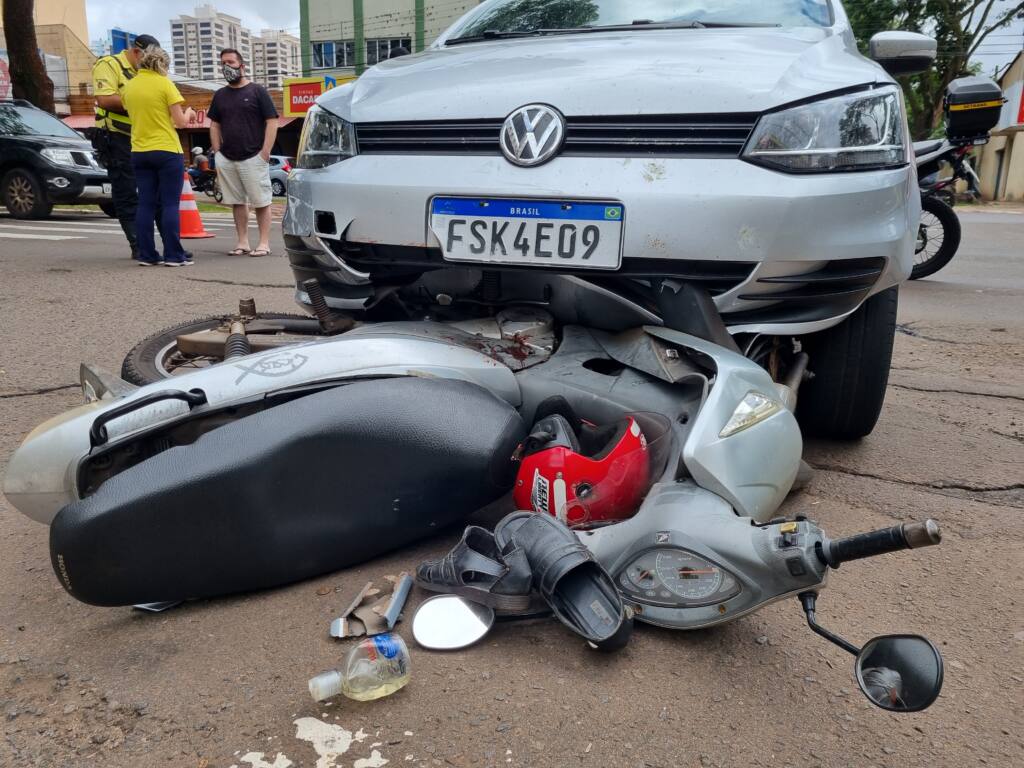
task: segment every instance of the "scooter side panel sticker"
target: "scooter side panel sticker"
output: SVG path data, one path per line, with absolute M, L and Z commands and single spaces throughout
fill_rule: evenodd
M 251 374 L 263 377 L 275 378 L 289 375 L 300 369 L 309 361 L 309 357 L 298 352 L 290 351 L 288 352 L 278 352 L 246 364 L 236 364 L 236 368 L 243 372 L 236 381 L 236 385 L 240 383 Z

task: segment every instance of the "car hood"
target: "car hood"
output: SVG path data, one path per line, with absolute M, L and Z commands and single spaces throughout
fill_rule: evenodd
M 8 135 L 2 135 L 2 138 L 8 138 L 41 149 L 48 147 L 67 149 L 79 151 L 92 151 L 92 144 L 87 140 L 83 138 L 76 139 L 56 136 L 30 135 Z
M 538 102 L 553 105 L 569 116 L 757 112 L 838 89 L 891 80 L 880 67 L 860 55 L 851 39 L 830 29 L 804 28 L 796 29 L 742 29 L 674 30 L 589 34 L 489 41 L 438 48 L 386 62 L 367 70 L 357 81 L 322 95 L 318 104 L 352 122 L 501 118 L 522 105 Z

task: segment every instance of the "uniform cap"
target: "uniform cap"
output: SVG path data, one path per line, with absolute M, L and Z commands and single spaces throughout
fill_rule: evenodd
M 153 36 L 147 34 L 137 35 L 133 44 L 137 48 L 144 50 L 151 46 L 159 46 L 159 41 Z

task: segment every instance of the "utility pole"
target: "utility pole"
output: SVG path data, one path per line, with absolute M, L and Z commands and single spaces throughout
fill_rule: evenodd
M 52 114 L 55 110 L 52 82 L 46 72 L 44 63 L 39 53 L 34 22 L 34 0 L 3 0 L 3 25 L 9 63 L 9 70 L 14 98 L 24 99 Z

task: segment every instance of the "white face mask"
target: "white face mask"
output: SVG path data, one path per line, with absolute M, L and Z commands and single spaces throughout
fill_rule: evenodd
M 226 63 L 222 65 L 222 73 L 226 81 L 230 83 L 235 83 L 241 80 L 243 76 L 242 68 L 238 67 L 234 67 Z

